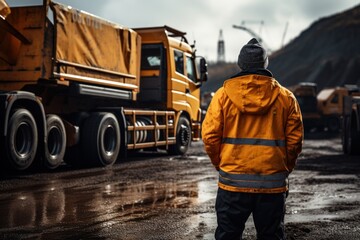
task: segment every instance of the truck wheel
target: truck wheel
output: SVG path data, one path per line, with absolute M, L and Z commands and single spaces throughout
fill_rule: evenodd
M 28 168 L 33 162 L 35 158 L 38 144 L 38 135 L 37 126 L 34 118 L 28 110 L 24 109 L 17 109 L 11 116 L 9 121 L 8 132 L 5 142 L 5 149 L 7 157 L 8 163 L 13 169 L 18 170 L 24 170 Z
M 66 144 L 66 131 L 63 123 L 60 117 L 56 115 L 48 115 L 46 120 L 47 124 L 47 139 L 44 154 L 44 166 L 48 169 L 54 169 L 59 166 L 62 162 L 65 154 Z
M 120 128 L 117 120 L 115 116 L 111 113 L 93 113 L 85 122 L 82 130 L 81 139 L 81 151 L 83 155 L 84 161 L 88 161 L 91 165 L 95 165 L 106 166 L 114 164 L 119 154 L 120 148 Z
M 355 121 L 351 121 L 354 120 L 350 118 L 350 120 L 348 126 L 349 129 L 346 129 L 347 133 L 347 153 L 351 155 L 356 155 L 360 154 L 360 148 L 359 150 L 360 140 L 360 133 L 358 132 L 356 128 Z
M 176 143 L 173 145 L 169 146 L 168 154 L 172 155 L 184 155 L 187 151 L 190 145 L 191 141 L 191 128 L 189 120 L 185 117 L 181 115 L 177 126 L 176 135 Z
M 344 153 L 344 154 L 348 154 L 349 149 L 348 148 L 349 142 L 348 144 L 349 139 L 348 134 L 349 136 L 349 130 L 351 130 L 347 128 L 349 128 L 350 121 L 349 117 L 345 117 L 343 121 L 342 134 L 342 149 Z
M 332 132 L 338 132 L 340 127 L 340 123 L 339 118 L 335 117 L 329 117 L 331 118 L 327 119 L 327 126 L 329 131 Z
M 347 154 L 352 155 L 356 154 L 356 151 L 354 142 L 352 136 L 353 135 L 351 132 L 349 135 L 348 133 L 347 140 Z

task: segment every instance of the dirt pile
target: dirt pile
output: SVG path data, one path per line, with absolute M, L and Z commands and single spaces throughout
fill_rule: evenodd
M 274 53 L 270 57 L 270 63 L 269 68 L 279 82 L 285 86 L 289 86 L 294 85 L 300 82 L 314 82 L 318 84 L 319 89 L 326 87 L 342 86 L 346 84 L 355 84 L 360 85 L 360 73 L 359 69 L 360 63 L 360 5 L 338 14 L 323 18 L 315 22 L 307 29 L 282 49 Z

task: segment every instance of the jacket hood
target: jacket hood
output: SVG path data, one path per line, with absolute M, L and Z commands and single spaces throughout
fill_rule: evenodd
M 267 76 L 261 75 L 251 74 L 249 75 L 239 76 L 226 81 L 223 86 L 225 94 L 229 97 L 231 101 L 240 111 L 244 113 L 257 114 L 263 114 L 267 112 L 277 98 L 280 92 L 280 85 L 274 78 Z

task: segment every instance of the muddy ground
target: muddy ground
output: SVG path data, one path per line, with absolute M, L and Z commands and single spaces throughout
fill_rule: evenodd
M 214 239 L 213 235 L 216 225 L 214 206 L 217 187 L 217 173 L 212 167 L 204 152 L 202 142 L 193 143 L 187 157 L 170 157 L 163 153 L 140 153 L 109 168 L 76 169 L 66 165 L 54 172 L 40 172 L 16 173 L 2 172 L 0 179 L 0 239 L 124 239 L 128 240 L 147 239 Z M 290 177 L 290 193 L 287 200 L 286 231 L 289 239 L 360 239 L 360 157 L 350 157 L 342 154 L 339 136 L 313 134 L 305 140 L 304 149 L 295 170 Z M 244 239 L 256 239 L 252 222 L 250 218 L 244 233 Z

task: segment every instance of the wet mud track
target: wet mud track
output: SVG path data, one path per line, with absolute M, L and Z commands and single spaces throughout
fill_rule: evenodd
M 213 168 L 203 150 L 202 142 L 194 144 L 186 157 L 170 157 L 163 153 L 141 154 L 129 157 L 127 161 L 115 164 L 112 168 L 74 169 L 65 165 L 55 172 L 49 173 L 30 172 L 21 174 L 1 173 L 0 186 L 0 239 L 148 239 L 212 239 L 216 226 L 216 219 L 214 207 L 217 185 L 217 173 Z M 295 170 L 290 176 L 290 193 L 287 200 L 286 231 L 289 239 L 360 239 L 360 157 L 351 157 L 342 154 L 339 137 L 306 138 L 304 149 Z M 244 239 L 256 239 L 254 228 L 250 218 L 244 233 Z

